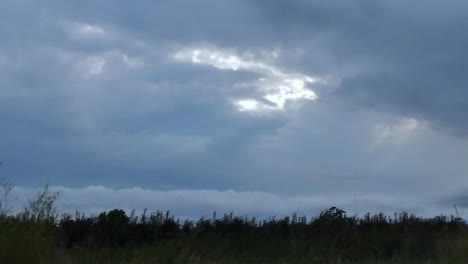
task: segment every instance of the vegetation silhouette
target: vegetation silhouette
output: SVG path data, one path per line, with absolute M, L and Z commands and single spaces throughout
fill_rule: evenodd
M 93 216 L 87 216 L 80 212 L 58 215 L 53 205 L 59 194 L 51 192 L 47 187 L 30 200 L 26 208 L 17 214 L 1 214 L 0 219 L 0 258 L 3 263 L 155 263 L 422 263 L 468 263 L 468 227 L 454 217 L 440 216 L 432 218 L 423 218 L 404 212 L 389 216 L 382 213 L 360 217 L 347 215 L 344 210 L 334 207 L 324 210 L 314 217 L 294 214 L 283 218 L 255 219 L 230 213 L 217 217 L 215 212 L 211 219 L 187 220 L 182 221 L 168 212 L 157 211 L 150 213 L 145 209 L 138 217 L 134 210 L 128 214 L 124 210 L 116 209 Z M 4 207 L 4 198 L 0 202 Z

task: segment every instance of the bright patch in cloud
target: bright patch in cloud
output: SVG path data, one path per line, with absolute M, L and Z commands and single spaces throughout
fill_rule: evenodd
M 128 69 L 137 68 L 143 66 L 145 62 L 143 62 L 137 58 L 130 57 L 122 51 L 116 50 L 113 50 L 101 53 L 92 56 L 80 57 L 82 56 L 76 58 L 76 67 L 81 76 L 88 78 L 98 76 L 104 73 L 104 71 L 111 71 L 123 66 L 124 69 Z
M 199 49 L 188 49 L 179 51 L 173 55 L 174 59 L 181 62 L 187 62 L 195 64 L 205 64 L 221 70 L 230 70 L 235 71 L 242 70 L 257 73 L 260 77 L 255 81 L 251 85 L 257 88 L 263 95 L 265 102 L 252 98 L 235 99 L 235 103 L 239 111 L 253 112 L 251 111 L 261 111 L 282 110 L 286 108 L 286 103 L 290 101 L 295 103 L 299 100 L 316 100 L 318 97 L 314 91 L 310 90 L 307 86 L 318 81 L 318 79 L 299 73 L 297 74 L 289 73 L 275 66 L 263 61 L 240 56 L 232 52 L 211 48 L 203 48 Z M 276 52 L 274 57 L 272 54 L 272 60 L 277 57 Z
M 106 64 L 106 60 L 105 59 L 98 56 L 94 57 L 89 57 L 84 59 L 79 62 L 77 66 L 84 76 L 85 77 L 89 77 L 96 76 L 102 74 L 103 71 Z
M 375 150 L 382 145 L 387 142 L 391 142 L 394 144 L 400 145 L 406 141 L 411 136 L 415 133 L 424 129 L 428 126 L 426 123 L 413 118 L 403 118 L 396 124 L 388 125 L 390 124 L 380 124 L 376 125 L 374 129 L 377 135 L 375 139 L 372 143 L 370 147 L 371 151 Z
M 68 35 L 72 38 L 94 38 L 103 37 L 107 35 L 107 31 L 100 27 L 96 25 L 86 24 L 88 23 L 70 22 L 63 22 L 62 25 Z
M 250 111 L 269 110 L 273 110 L 276 108 L 253 99 L 247 99 L 245 100 L 236 100 L 235 103 L 237 104 L 239 111 Z

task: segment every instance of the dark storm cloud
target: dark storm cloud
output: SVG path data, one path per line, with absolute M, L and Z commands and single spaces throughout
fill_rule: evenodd
M 443 197 L 439 197 L 439 204 L 447 204 L 454 205 L 454 204 L 460 208 L 468 208 L 468 193 L 466 189 L 459 191 L 461 190 L 453 191 L 455 192 L 449 194 L 445 194 Z
M 235 182 L 235 176 L 243 170 L 238 166 L 243 160 L 242 148 L 252 143 L 257 135 L 273 129 L 284 122 L 280 119 L 244 119 L 224 100 L 228 96 L 237 96 L 231 84 L 252 79 L 248 72 L 225 73 L 210 67 L 197 67 L 169 62 L 168 57 L 179 46 L 200 42 L 239 47 L 252 44 L 264 37 L 253 33 L 256 17 L 245 3 L 210 1 L 199 2 L 185 1 L 177 3 L 170 1 L 129 3 L 116 6 L 113 1 L 95 2 L 72 2 L 48 1 L 39 3 L 24 1 L 2 2 L 2 32 L 6 41 L 2 42 L 2 94 L 3 146 L 3 156 L 10 164 L 3 172 L 7 175 L 13 174 L 17 184 L 41 182 L 50 173 L 54 181 L 66 184 L 86 184 L 104 181 L 117 186 L 125 186 L 131 177 L 142 180 L 132 184 L 154 186 L 167 184 L 191 187 L 208 186 L 225 188 Z M 126 63 L 124 56 L 141 64 L 133 70 Z M 202 148 L 204 155 L 191 153 L 190 148 Z M 172 148 L 179 148 L 173 156 L 162 158 Z M 242 96 L 255 92 L 242 89 Z M 236 167 L 237 173 L 229 172 Z
M 315 202 L 314 197 L 342 195 L 336 202 L 349 205 L 353 195 L 371 197 L 362 206 L 396 208 L 403 202 L 393 197 L 407 197 L 414 202 L 410 208 L 426 207 L 414 193 L 428 196 L 434 192 L 446 193 L 467 185 L 468 168 L 464 159 L 468 152 L 466 139 L 451 134 L 464 135 L 467 131 L 466 51 L 467 6 L 464 2 L 412 1 L 233 1 L 203 0 L 117 2 L 113 1 L 15 1 L 0 1 L 0 160 L 6 163 L 0 169 L 0 175 L 22 186 L 36 186 L 48 180 L 69 193 L 87 192 L 86 186 L 99 185 L 94 194 L 109 193 L 102 199 L 115 200 L 122 188 L 132 197 L 141 190 L 127 189 L 136 186 L 150 188 L 151 197 L 176 196 L 181 189 L 198 190 L 197 198 L 206 195 L 229 197 L 232 193 L 223 190 L 234 189 L 236 197 L 244 195 L 243 191 L 265 191 L 260 195 L 248 193 L 255 199 L 272 198 L 270 212 L 283 213 L 290 207 L 307 199 L 313 208 L 328 205 L 327 201 Z M 270 92 L 279 103 L 282 96 L 299 96 L 300 100 L 285 99 L 282 106 L 265 98 Z M 196 213 L 217 207 L 201 201 Z M 252 110 L 241 109 L 237 103 L 246 98 Z M 277 200 L 287 200 L 280 211 L 272 210 Z M 290 194 L 308 197 L 288 200 Z M 433 127 L 444 128 L 444 133 L 434 132 Z M 308 77 L 317 78 L 317 82 L 306 83 Z M 219 208 L 242 208 L 237 204 Z M 162 206 L 183 206 L 164 202 Z M 308 92 L 308 100 L 299 92 Z M 115 204 L 103 201 L 103 207 Z M 457 184 L 448 183 L 442 175 Z M 258 209 L 247 208 L 249 213 Z
M 239 1 L 226 1 L 204 0 L 195 2 L 190 0 L 172 1 L 167 0 L 155 1 L 124 2 L 117 4 L 113 1 L 108 0 L 102 1 L 70 1 L 66 2 L 50 0 L 39 3 L 19 0 L 21 1 L 4 1 L 6 20 L 17 20 L 19 15 L 25 20 L 18 26 L 23 26 L 29 22 L 39 18 L 59 18 L 71 21 L 85 21 L 92 24 L 101 24 L 111 27 L 116 27 L 132 37 L 148 41 L 172 42 L 181 44 L 199 42 L 217 43 L 221 45 L 231 45 L 236 47 L 240 44 L 266 41 L 263 36 L 259 35 L 257 26 L 260 22 L 257 11 L 247 2 Z
M 468 19 L 465 15 L 468 9 L 468 4 L 463 1 L 361 1 L 357 2 L 327 1 L 305 1 L 297 0 L 272 4 L 261 1 L 257 2 L 265 17 L 272 23 L 279 27 L 281 36 L 289 37 L 288 41 L 293 41 L 305 50 L 303 64 L 322 64 L 315 58 L 321 58 L 327 60 L 323 63 L 329 72 L 341 73 L 341 84 L 333 95 L 356 106 L 370 108 L 428 120 L 435 125 L 457 134 L 465 135 L 468 131 L 466 113 L 468 109 L 468 78 L 466 74 L 468 68 L 467 35 L 465 31 L 468 26 Z M 314 51 L 318 42 L 322 51 L 329 56 L 317 56 Z

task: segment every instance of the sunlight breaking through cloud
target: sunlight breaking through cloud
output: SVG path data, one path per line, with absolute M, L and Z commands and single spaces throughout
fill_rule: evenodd
M 396 124 L 376 124 L 375 129 L 377 136 L 371 144 L 369 148 L 370 151 L 373 151 L 380 147 L 387 142 L 392 142 L 392 144 L 400 145 L 409 139 L 409 137 L 419 131 L 423 130 L 427 127 L 427 123 L 413 118 L 403 118 Z
M 259 79 L 250 84 L 255 87 L 263 94 L 262 98 L 248 98 L 234 99 L 234 103 L 239 111 L 250 112 L 260 112 L 275 110 L 284 110 L 288 101 L 295 102 L 299 100 L 309 100 L 313 101 L 319 98 L 316 93 L 307 87 L 308 85 L 319 81 L 319 79 L 300 73 L 293 74 L 268 63 L 250 58 L 245 58 L 232 52 L 211 48 L 195 49 L 182 50 L 172 55 L 176 61 L 188 63 L 209 65 L 220 70 L 226 70 L 237 71 L 241 70 L 255 73 L 259 75 Z M 274 60 L 277 56 L 273 54 L 272 57 Z

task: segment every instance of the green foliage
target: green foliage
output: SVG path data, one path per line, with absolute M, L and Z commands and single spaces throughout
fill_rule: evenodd
M 28 206 L 23 209 L 19 216 L 23 221 L 40 222 L 49 222 L 53 223 L 57 217 L 56 210 L 54 204 L 60 194 L 57 192 L 50 192 L 47 184 L 44 189 L 36 194 L 34 198 L 28 200 Z
M 96 218 L 81 219 L 61 224 L 61 229 L 66 234 L 76 233 L 72 228 L 78 228 L 89 239 L 74 239 L 69 235 L 68 251 L 75 252 L 76 247 L 85 251 L 90 260 L 95 258 L 100 263 L 121 258 L 137 262 L 185 263 L 332 263 L 401 263 L 427 263 L 427 261 L 446 263 L 448 259 L 457 262 L 468 259 L 468 254 L 464 253 L 468 239 L 468 228 L 450 218 L 440 217 L 425 219 L 404 212 L 392 218 L 381 213 L 374 215 L 367 214 L 362 218 L 348 217 L 345 211 L 334 207 L 321 212 L 317 217 L 307 221 L 307 217 L 294 214 L 279 220 L 273 217 L 268 220 L 259 221 L 255 219 L 227 214 L 217 219 L 215 213 L 211 219 L 202 218 L 195 222 L 187 220 L 181 223 L 167 212 L 155 212 L 146 218 L 146 210 L 141 217 L 135 217 L 133 212 L 128 218 L 123 210 L 115 210 L 101 214 Z M 104 257 L 113 252 L 117 255 L 108 258 Z M 95 241 L 91 245 L 84 241 Z M 112 230 L 107 233 L 98 230 Z
M 387 216 L 382 213 L 373 215 L 367 214 L 360 218 L 347 216 L 345 211 L 335 207 L 324 210 L 317 217 L 307 220 L 306 216 L 293 215 L 289 217 L 260 220 L 243 216 L 236 216 L 232 213 L 217 217 L 215 212 L 211 219 L 202 218 L 197 221 L 186 220 L 181 222 L 168 212 L 157 211 L 148 215 L 146 208 L 141 216 L 136 216 L 133 210 L 128 217 L 125 211 L 116 209 L 89 217 L 77 212 L 74 217 L 64 213 L 59 220 L 54 204 L 59 193 L 50 192 L 47 186 L 39 192 L 18 215 L 1 214 L 0 219 L 0 263 L 7 263 L 468 263 L 468 228 L 465 224 L 448 217 L 440 216 L 428 220 L 403 212 L 392 217 Z M 4 185 L 2 207 L 13 186 Z
M 101 244 L 110 244 L 111 246 L 124 245 L 129 235 L 128 228 L 130 220 L 126 215 L 125 211 L 116 209 L 107 213 L 103 212 L 98 216 L 96 226 L 97 231 L 96 240 L 100 240 Z
M 23 212 L 15 216 L 8 215 L 4 214 L 0 216 L 0 259 L 2 263 L 46 263 L 53 258 L 53 253 L 55 249 L 52 229 L 54 220 L 53 216 L 55 209 L 53 205 L 58 194 L 50 193 L 47 187 L 37 195 L 37 196 L 29 201 L 29 207 L 24 208 Z M 14 186 L 6 184 L 3 190 L 4 198 L 1 200 L 4 201 Z

